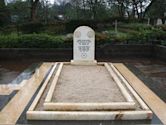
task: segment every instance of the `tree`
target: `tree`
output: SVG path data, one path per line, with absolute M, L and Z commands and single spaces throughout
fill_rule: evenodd
M 7 6 L 10 12 L 10 17 L 11 15 L 12 22 L 25 23 L 29 21 L 30 16 L 29 12 L 30 13 L 28 1 L 24 1 L 18 0 L 17 1 L 13 1 L 7 4 Z
M 10 19 L 10 15 L 6 5 L 5 2 L 5 0 L 0 0 L 0 25 L 3 25 L 9 23 Z
M 151 18 L 156 18 L 154 19 L 161 18 L 162 20 L 164 25 L 164 21 L 166 17 L 165 18 L 166 6 L 166 0 L 151 0 L 151 2 L 147 8 L 146 7 L 146 11 L 145 11 L 147 16 Z
M 89 10 L 91 15 L 91 19 L 95 19 L 93 20 L 99 19 L 103 19 L 101 18 L 105 16 L 103 15 L 107 15 L 106 9 L 106 5 L 107 5 L 105 0 L 87 0 L 86 3 L 87 1 L 87 5 L 86 5 Z
M 39 4 L 39 0 L 30 0 L 31 8 L 31 21 L 34 22 L 36 21 L 37 8 L 38 2 Z

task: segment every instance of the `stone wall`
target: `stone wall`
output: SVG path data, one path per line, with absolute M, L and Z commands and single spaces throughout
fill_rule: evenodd
M 158 45 L 157 45 L 153 47 L 153 53 L 155 57 L 164 61 L 166 61 L 166 46 Z
M 148 45 L 107 45 L 96 49 L 96 59 L 105 59 L 113 57 L 123 57 L 121 58 L 130 57 L 148 57 L 148 58 L 152 57 L 156 57 L 161 59 L 166 60 L 166 47 L 157 45 L 156 46 Z M 1 48 L 0 51 L 0 59 L 18 59 L 22 58 L 33 59 L 33 58 L 38 59 L 38 58 L 43 59 L 63 60 L 71 60 L 73 57 L 73 50 L 69 48 L 67 49 L 41 49 L 17 48 Z
M 102 47 L 97 55 L 98 57 L 100 54 L 101 59 L 104 55 L 104 57 L 151 57 L 152 55 L 152 46 L 150 45 L 109 45 Z

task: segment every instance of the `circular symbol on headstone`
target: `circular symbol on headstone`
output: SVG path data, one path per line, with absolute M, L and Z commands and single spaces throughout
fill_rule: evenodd
M 94 32 L 93 31 L 89 31 L 87 34 L 88 37 L 90 38 L 94 37 Z
M 81 37 L 81 32 L 80 31 L 76 31 L 74 34 L 75 37 L 77 38 Z
M 87 56 L 87 54 L 86 53 L 82 53 L 81 56 L 82 58 L 86 58 Z

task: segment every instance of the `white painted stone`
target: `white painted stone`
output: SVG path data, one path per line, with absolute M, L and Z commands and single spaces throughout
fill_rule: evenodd
M 89 65 L 94 64 L 96 63 L 95 58 L 95 34 L 94 30 L 87 26 L 82 26 L 78 27 L 74 32 L 73 39 L 74 42 L 73 45 L 74 48 L 73 49 L 73 60 L 71 62 L 72 64 Z
M 159 17 L 157 20 L 157 24 L 155 25 L 162 25 L 162 21 Z

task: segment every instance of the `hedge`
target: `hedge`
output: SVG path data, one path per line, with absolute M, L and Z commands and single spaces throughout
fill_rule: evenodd
M 22 35 L 18 36 L 14 34 L 15 35 L 6 35 L 0 36 L 0 48 L 56 48 L 71 47 L 72 43 L 70 42 L 65 42 L 65 40 L 63 36 L 53 36 L 45 34 L 32 34 Z
M 106 44 L 152 44 L 153 42 L 158 44 L 165 45 L 166 45 L 166 31 L 162 30 L 165 28 L 164 26 L 160 27 L 155 27 L 149 26 L 142 24 L 125 24 L 118 28 L 118 32 L 116 34 L 113 29 L 109 29 L 105 31 L 100 32 L 96 32 L 96 37 L 95 39 L 96 43 L 96 47 L 100 47 Z M 42 33 L 38 33 L 40 34 L 19 34 L 21 35 L 16 34 L 4 35 L 0 35 L 0 48 L 72 48 L 73 42 L 73 38 L 72 34 L 64 35 L 53 35 L 55 34 L 50 35 Z

